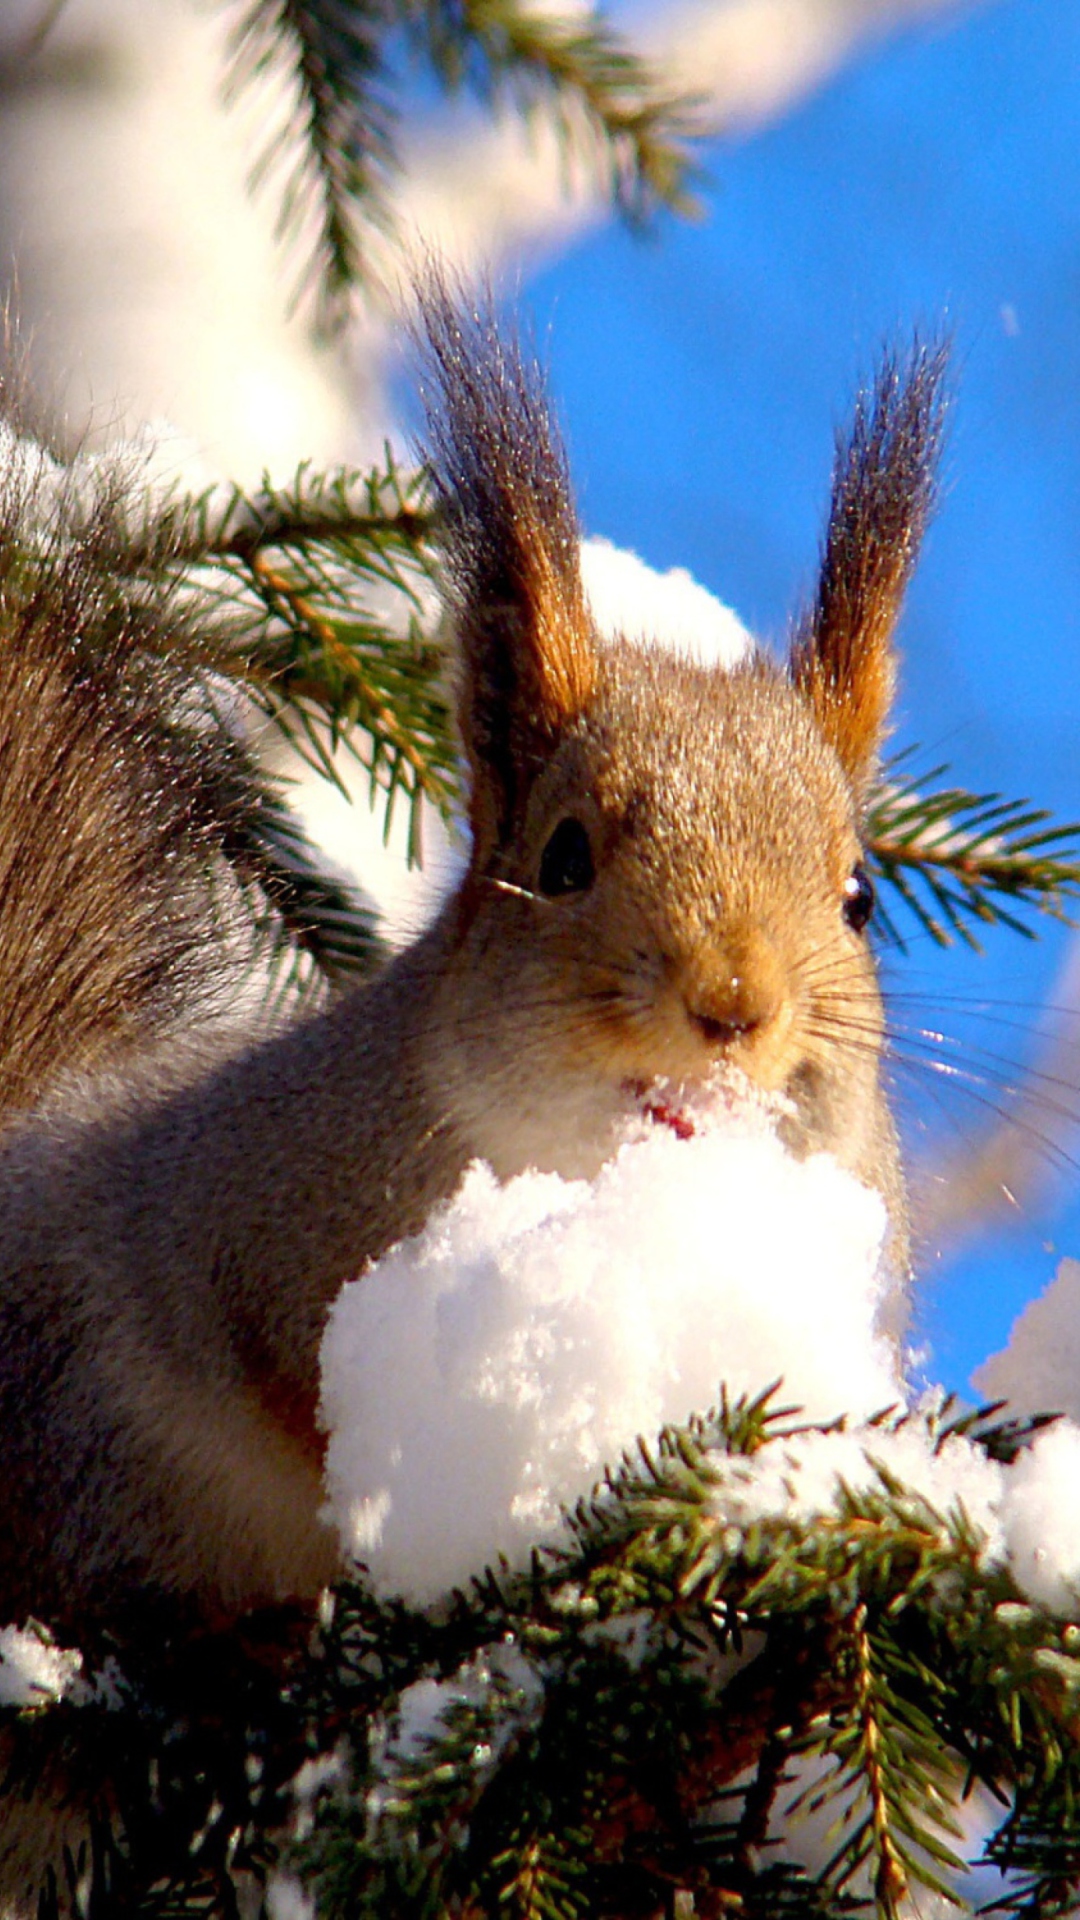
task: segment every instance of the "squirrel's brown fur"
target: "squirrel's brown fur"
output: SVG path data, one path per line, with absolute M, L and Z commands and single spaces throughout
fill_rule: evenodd
M 122 539 L 115 510 L 121 474 L 86 480 L 82 499 L 46 455 L 8 433 L 0 491 L 0 1122 L 37 1102 L 55 1077 L 143 1048 L 214 987 L 218 964 L 208 933 L 219 900 L 217 855 L 234 829 L 245 760 L 240 747 L 205 702 L 195 720 L 191 682 L 168 657 L 182 622 L 169 597 L 122 590 Z
M 885 1195 L 902 1264 L 905 1210 L 894 1135 L 881 1078 L 882 1010 L 865 935 L 845 916 L 893 672 L 892 628 L 931 496 L 940 411 L 940 356 L 920 351 L 884 376 L 839 463 L 819 594 L 785 668 L 758 653 L 729 671 L 595 636 L 580 582 L 576 523 L 562 454 L 536 377 L 488 317 L 467 320 L 436 285 L 427 290 L 435 463 L 446 515 L 449 576 L 461 647 L 459 718 L 469 769 L 473 847 L 467 874 L 433 926 L 372 983 L 267 1038 L 178 1041 L 166 1054 L 124 1055 L 63 1087 L 0 1146 L 0 1620 L 34 1613 L 75 1634 L 146 1590 L 186 1595 L 210 1617 L 316 1590 L 335 1571 L 338 1549 L 319 1516 L 318 1349 L 327 1309 L 341 1283 L 422 1222 L 479 1154 L 504 1177 L 529 1164 L 588 1174 L 602 1162 L 641 1087 L 692 1085 L 728 1065 L 788 1098 L 787 1134 L 797 1152 L 822 1147 Z M 124 712 L 68 666 L 81 616 L 50 588 L 31 625 L 52 693 L 30 712 L 0 663 L 0 722 L 14 766 L 46 746 L 54 762 L 42 778 L 59 834 L 123 816 L 152 756 L 130 774 L 107 729 L 130 730 Z M 36 986 L 46 1065 L 19 1070 L 35 1088 L 67 1054 L 69 1009 L 114 975 L 138 980 L 164 892 L 150 835 L 126 867 L 109 843 L 83 855 L 69 878 L 41 861 L 39 905 L 0 900 L 0 1006 L 13 1026 L 30 976 L 19 968 L 21 926 L 61 921 L 72 886 L 90 926 L 112 925 L 121 959 L 86 944 L 80 999 L 61 974 Z M 127 988 L 76 1023 L 73 1063 L 109 1051 Z M 46 818 L 7 788 L 0 862 Z M 0 639 L 13 648 L 23 627 L 5 609 Z

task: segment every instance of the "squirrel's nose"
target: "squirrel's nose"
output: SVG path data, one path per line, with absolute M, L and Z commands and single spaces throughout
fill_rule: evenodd
M 688 1019 L 709 1045 L 724 1046 L 737 1039 L 774 1026 L 781 1014 L 786 998 L 784 970 L 775 948 L 765 935 L 756 932 L 726 943 L 721 953 L 698 956 L 688 970 L 682 990 Z
M 743 1017 L 721 1018 L 688 1005 L 687 1011 L 692 1024 L 696 1026 L 709 1044 L 724 1045 L 748 1031 L 760 1022 Z

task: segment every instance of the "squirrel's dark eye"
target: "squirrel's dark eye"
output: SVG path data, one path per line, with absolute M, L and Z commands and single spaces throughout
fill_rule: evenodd
M 869 876 L 861 865 L 857 865 L 844 885 L 843 915 L 849 926 L 856 932 L 863 932 L 869 921 L 875 905 L 875 889 Z
M 539 873 L 539 889 L 545 895 L 551 897 L 588 890 L 596 874 L 587 829 L 575 818 L 565 818 L 552 832 L 541 857 Z

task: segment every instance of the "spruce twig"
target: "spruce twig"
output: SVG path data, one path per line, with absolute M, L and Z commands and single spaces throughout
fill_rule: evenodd
M 1002 1819 L 986 1855 L 1015 1874 L 995 1910 L 1019 1916 L 1066 1914 L 1080 1897 L 1080 1630 L 1027 1602 L 958 1510 L 942 1514 L 884 1470 L 862 1491 L 841 1489 L 829 1513 L 737 1519 L 723 1492 L 732 1470 L 810 1434 L 763 1401 L 734 1402 L 630 1455 L 594 1500 L 576 1510 L 567 1540 L 518 1575 L 495 1571 L 425 1615 L 346 1582 L 311 1646 L 288 1620 L 259 1642 L 164 1634 L 156 1620 L 118 1651 L 126 1677 L 104 1699 L 4 1711 L 8 1790 L 18 1792 L 60 1741 L 70 1778 L 90 1788 L 97 1825 L 87 1910 L 97 1920 L 120 1909 L 92 1885 L 95 1861 L 134 1915 L 233 1914 L 242 1877 L 256 1889 L 277 1866 L 299 1873 L 316 1897 L 320 1920 L 502 1920 L 510 1912 L 545 1920 L 616 1920 L 656 1914 L 772 1920 L 891 1920 L 905 1888 L 944 1891 L 969 1912 L 950 1825 L 967 1781 L 983 1781 L 1001 1799 Z M 930 1444 L 1009 1445 L 1008 1422 L 942 1411 L 873 1422 L 865 1441 L 922 1422 Z M 776 1832 L 816 1812 L 836 1822 L 830 1855 L 812 1872 L 776 1858 Z M 323 1787 L 305 1801 L 308 1836 L 290 1844 L 286 1780 L 303 1757 L 323 1756 Z
M 516 0 L 465 0 L 461 7 L 442 0 L 413 1 L 407 10 L 415 32 L 423 32 L 435 68 L 449 89 L 468 83 L 496 104 L 508 96 L 527 115 L 542 107 L 550 113 L 568 150 L 579 145 L 583 127 L 607 176 L 610 198 L 633 226 L 647 224 L 662 208 L 686 215 L 697 211 L 692 187 L 699 174 L 689 161 L 689 141 L 700 128 L 699 103 L 669 90 L 595 12 L 580 17 L 550 14 Z
M 933 788 L 947 770 L 940 766 L 919 777 L 889 778 L 901 763 L 895 761 L 872 801 L 867 845 L 873 868 L 935 942 L 946 947 L 956 939 L 979 951 L 977 928 L 1000 923 L 1031 939 L 1034 931 L 1015 909 L 1021 907 L 1068 921 L 1070 905 L 1080 893 L 1080 824 L 1052 824 L 1050 814 L 1023 801 L 1006 801 L 998 794 L 974 794 L 955 786 Z M 902 947 L 904 939 L 888 916 L 885 926 Z
M 189 649 L 191 669 L 220 675 L 245 693 L 316 771 L 348 793 L 336 751 L 343 744 L 363 769 L 371 802 L 381 798 L 386 836 L 399 795 L 408 808 L 408 857 L 419 861 L 423 802 L 450 818 L 457 790 L 456 752 L 436 620 L 434 520 L 423 473 L 402 474 L 388 449 L 382 467 L 317 474 L 304 465 L 289 487 L 216 488 L 196 497 L 176 496 L 152 509 L 127 542 L 127 565 L 136 578 L 166 570 L 203 601 L 207 615 Z
M 298 285 L 317 284 L 319 323 L 332 332 L 345 318 L 351 294 L 364 282 L 367 269 L 361 222 L 386 222 L 386 183 L 394 167 L 393 124 L 383 46 L 392 15 L 386 6 L 366 0 L 251 0 L 231 33 L 226 95 L 230 99 L 252 84 L 273 77 L 284 82 L 291 97 L 285 120 L 263 146 L 252 172 L 253 187 L 275 172 L 284 174 L 278 225 L 281 236 L 294 241 L 314 228 L 314 241 Z
M 509 97 L 522 112 L 547 111 L 567 155 L 577 154 L 600 174 L 614 206 L 637 226 L 663 208 L 684 214 L 692 209 L 689 144 L 699 127 L 695 103 L 668 87 L 596 12 L 574 20 L 522 6 L 515 0 L 469 0 L 460 8 L 429 0 L 250 0 L 231 36 L 227 92 L 231 96 L 274 75 L 284 82 L 290 100 L 284 118 L 259 155 L 252 178 L 257 186 L 270 174 L 282 175 L 280 230 L 290 239 L 315 234 L 301 284 L 318 279 L 320 324 L 329 331 L 344 320 L 353 295 L 372 278 L 365 226 L 390 223 L 390 189 L 398 164 L 394 141 L 401 81 L 394 64 L 394 32 L 403 26 L 448 91 L 465 86 L 479 99 L 497 105 Z

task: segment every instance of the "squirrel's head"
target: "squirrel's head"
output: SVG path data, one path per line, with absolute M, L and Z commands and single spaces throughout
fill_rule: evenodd
M 893 1133 L 880 1082 L 882 1013 L 867 933 L 874 892 L 863 865 L 861 835 L 895 682 L 894 623 L 932 503 L 942 412 L 943 350 L 917 347 L 905 361 L 887 360 L 838 452 L 818 589 L 782 665 L 756 650 L 735 667 L 694 665 L 636 635 L 614 640 L 597 634 L 581 582 L 578 530 L 564 454 L 535 371 L 487 312 L 466 318 L 436 278 L 423 297 L 430 367 L 433 371 L 432 460 L 445 521 L 448 575 L 460 644 L 458 719 L 469 771 L 470 869 L 450 912 L 455 926 L 451 1060 L 438 1063 L 475 1149 L 506 1174 L 530 1163 L 587 1174 L 604 1158 L 629 1110 L 677 1119 L 696 1090 L 726 1077 L 778 1097 L 784 1129 L 799 1149 L 826 1148 L 900 1206 Z

